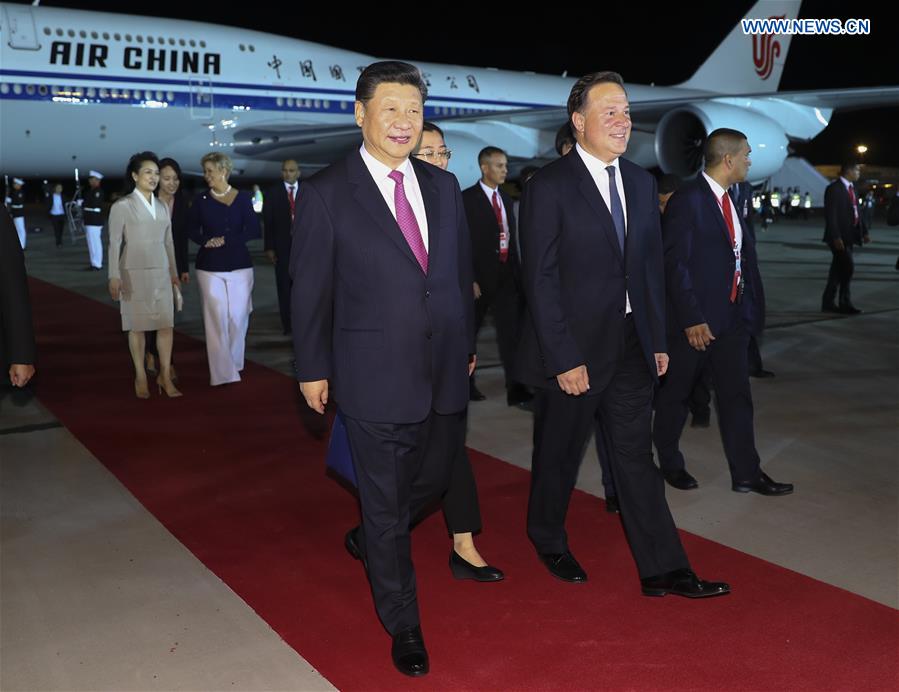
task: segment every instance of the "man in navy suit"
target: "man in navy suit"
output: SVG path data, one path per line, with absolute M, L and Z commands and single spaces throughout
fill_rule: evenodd
M 297 208 L 291 255 L 292 317 L 297 375 L 306 404 L 321 414 L 333 398 L 344 416 L 361 502 L 362 526 L 346 534 L 346 550 L 366 564 L 378 615 L 393 639 L 392 658 L 399 671 L 414 676 L 426 674 L 430 665 L 421 633 L 409 531 L 418 514 L 447 489 L 452 461 L 464 439 L 464 413 L 468 400 L 468 378 L 474 366 L 474 325 L 470 239 L 459 185 L 453 175 L 410 156 L 421 138 L 426 85 L 417 67 L 390 60 L 369 65 L 360 75 L 356 89 L 355 120 L 362 130 L 363 147 L 306 181 Z
M 687 471 L 678 444 L 687 415 L 687 400 L 698 373 L 708 366 L 715 387 L 719 425 L 732 479 L 732 489 L 737 492 L 755 492 L 765 495 L 784 495 L 793 492 L 793 485 L 775 482 L 762 471 L 754 440 L 752 400 L 748 369 L 748 346 L 751 333 L 759 333 L 763 322 L 764 301 L 754 241 L 727 190 L 733 184 L 745 180 L 751 161 L 749 144 L 743 132 L 722 128 L 710 133 L 705 148 L 705 170 L 696 179 L 680 187 L 668 203 L 663 222 L 667 294 L 668 342 L 671 359 L 669 371 L 656 397 L 653 436 L 663 474 L 672 486 L 682 489 L 696 488 L 697 482 Z
M 300 169 L 296 161 L 289 158 L 282 163 L 282 182 L 272 187 L 266 194 L 263 208 L 264 248 L 267 256 L 275 268 L 277 294 L 283 332 L 286 336 L 291 333 L 290 302 L 290 288 L 289 263 L 292 233 L 299 190 Z
M 524 284 L 530 320 L 523 334 L 520 355 L 521 377 L 537 389 L 531 488 L 527 520 L 528 534 L 549 573 L 564 581 L 583 582 L 588 577 L 570 551 L 564 524 L 580 461 L 597 415 L 602 420 L 623 524 L 638 570 L 644 595 L 673 593 L 695 598 L 729 593 L 728 584 L 702 581 L 691 570 L 665 499 L 663 479 L 652 461 L 650 434 L 652 394 L 659 375 L 665 373 L 668 362 L 664 324 L 664 277 L 657 192 L 654 179 L 648 172 L 623 158 L 631 132 L 629 105 L 621 76 L 612 72 L 599 72 L 581 78 L 572 88 L 567 107 L 577 144 L 574 150 L 536 173 L 526 186 L 521 207 L 520 234 Z

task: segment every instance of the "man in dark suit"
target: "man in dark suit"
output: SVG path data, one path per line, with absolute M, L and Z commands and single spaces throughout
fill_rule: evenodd
M 826 286 L 822 298 L 822 312 L 833 312 L 852 315 L 862 312 L 851 303 L 850 284 L 854 271 L 853 246 L 869 242 L 870 238 L 858 205 L 857 194 L 853 185 L 860 178 L 860 165 L 853 162 L 847 162 L 842 165 L 839 178 L 826 188 L 824 200 L 825 228 L 823 240 L 831 250 L 833 257 Z M 839 288 L 839 303 L 835 302 Z
M 552 575 L 566 581 L 583 582 L 588 577 L 569 550 L 564 522 L 580 462 L 597 414 L 603 422 L 622 520 L 637 567 L 644 595 L 678 594 L 695 598 L 729 593 L 728 584 L 702 581 L 691 571 L 666 502 L 662 477 L 652 462 L 650 435 L 651 405 L 654 385 L 669 363 L 665 344 L 663 267 L 656 182 L 648 172 L 623 158 L 632 129 L 628 102 L 620 74 L 601 71 L 581 78 L 573 87 L 567 105 L 577 143 L 575 150 L 540 170 L 527 184 L 521 208 L 521 241 L 524 282 L 530 321 L 522 339 L 520 367 L 526 383 L 537 387 L 531 488 L 527 521 L 529 538 Z
M 363 136 L 363 147 L 306 181 L 297 208 L 291 257 L 292 311 L 297 375 L 306 404 L 321 414 L 332 397 L 344 416 L 360 497 L 363 526 L 347 533 L 345 544 L 349 553 L 366 564 L 378 615 L 393 639 L 392 658 L 399 671 L 412 676 L 427 674 L 429 663 L 420 627 L 409 527 L 424 508 L 446 491 L 453 459 L 464 439 L 464 413 L 468 400 L 468 378 L 474 366 L 474 328 L 470 240 L 459 186 L 454 175 L 411 157 L 421 135 L 426 85 L 417 67 L 388 60 L 367 66 L 357 81 L 355 115 Z
M 698 484 L 688 472 L 678 444 L 687 415 L 687 400 L 699 373 L 708 366 L 716 394 L 722 440 L 732 478 L 732 489 L 737 492 L 755 492 L 766 495 L 783 495 L 793 492 L 793 485 L 775 482 L 762 471 L 754 440 L 752 398 L 748 370 L 748 344 L 751 333 L 759 333 L 763 319 L 763 297 L 753 236 L 748 231 L 727 190 L 734 183 L 744 181 L 751 163 L 749 143 L 742 132 L 723 128 L 709 134 L 705 152 L 706 168 L 698 178 L 682 186 L 669 200 L 663 221 L 667 294 L 668 340 L 671 364 L 666 377 L 656 396 L 653 436 L 664 476 L 673 487 L 689 490 Z
M 263 213 L 264 235 L 264 248 L 267 256 L 275 268 L 277 295 L 283 332 L 286 336 L 291 333 L 289 261 L 292 235 L 291 231 L 295 216 L 298 193 L 300 170 L 296 160 L 288 159 L 282 163 L 282 182 L 269 189 L 264 197 Z
M 475 328 L 478 333 L 489 310 L 494 318 L 501 361 L 504 369 L 508 406 L 528 403 L 533 397 L 523 385 L 515 381 L 512 372 L 518 342 L 523 305 L 523 301 L 519 287 L 519 261 L 514 237 L 517 231 L 512 199 L 500 189 L 507 177 L 508 163 L 506 153 L 497 147 L 486 147 L 477 155 L 482 176 L 480 180 L 462 193 L 469 228 L 471 233 L 475 283 Z M 470 384 L 470 400 L 481 401 L 486 397 L 478 390 L 472 376 Z
M 34 375 L 35 345 L 27 280 L 23 253 L 13 221 L 6 209 L 0 206 L 0 366 L 8 375 L 8 383 L 4 381 L 0 389 L 25 387 Z

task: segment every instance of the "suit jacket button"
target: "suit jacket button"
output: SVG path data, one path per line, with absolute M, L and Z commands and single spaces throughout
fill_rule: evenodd
M 427 339 L 431 339 L 432 337 L 432 331 L 428 330 L 426 333 L 426 337 Z
M 430 296 L 430 291 L 426 291 L 425 294 L 425 298 L 429 298 Z

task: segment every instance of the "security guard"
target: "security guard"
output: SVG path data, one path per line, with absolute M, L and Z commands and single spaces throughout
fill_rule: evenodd
M 105 195 L 101 187 L 101 182 L 104 176 L 95 170 L 91 170 L 88 177 L 89 189 L 84 196 L 83 202 L 84 222 L 91 267 L 87 269 L 98 271 L 102 269 L 103 261 L 102 229 L 104 224 L 103 217 L 103 205 L 105 201 Z
M 19 239 L 21 247 L 24 250 L 26 246 L 26 227 L 24 207 L 25 207 L 25 200 L 23 188 L 24 184 L 24 180 L 20 178 L 13 178 L 13 189 L 10 195 L 10 200 L 9 207 Z

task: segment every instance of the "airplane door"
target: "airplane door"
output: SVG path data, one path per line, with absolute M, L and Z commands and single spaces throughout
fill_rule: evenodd
M 40 50 L 33 16 L 29 6 L 3 5 L 5 20 L 8 31 L 8 44 L 10 48 L 29 50 Z
M 213 98 L 212 83 L 210 80 L 198 79 L 190 79 L 190 109 L 191 119 L 208 119 L 212 117 L 213 113 Z

